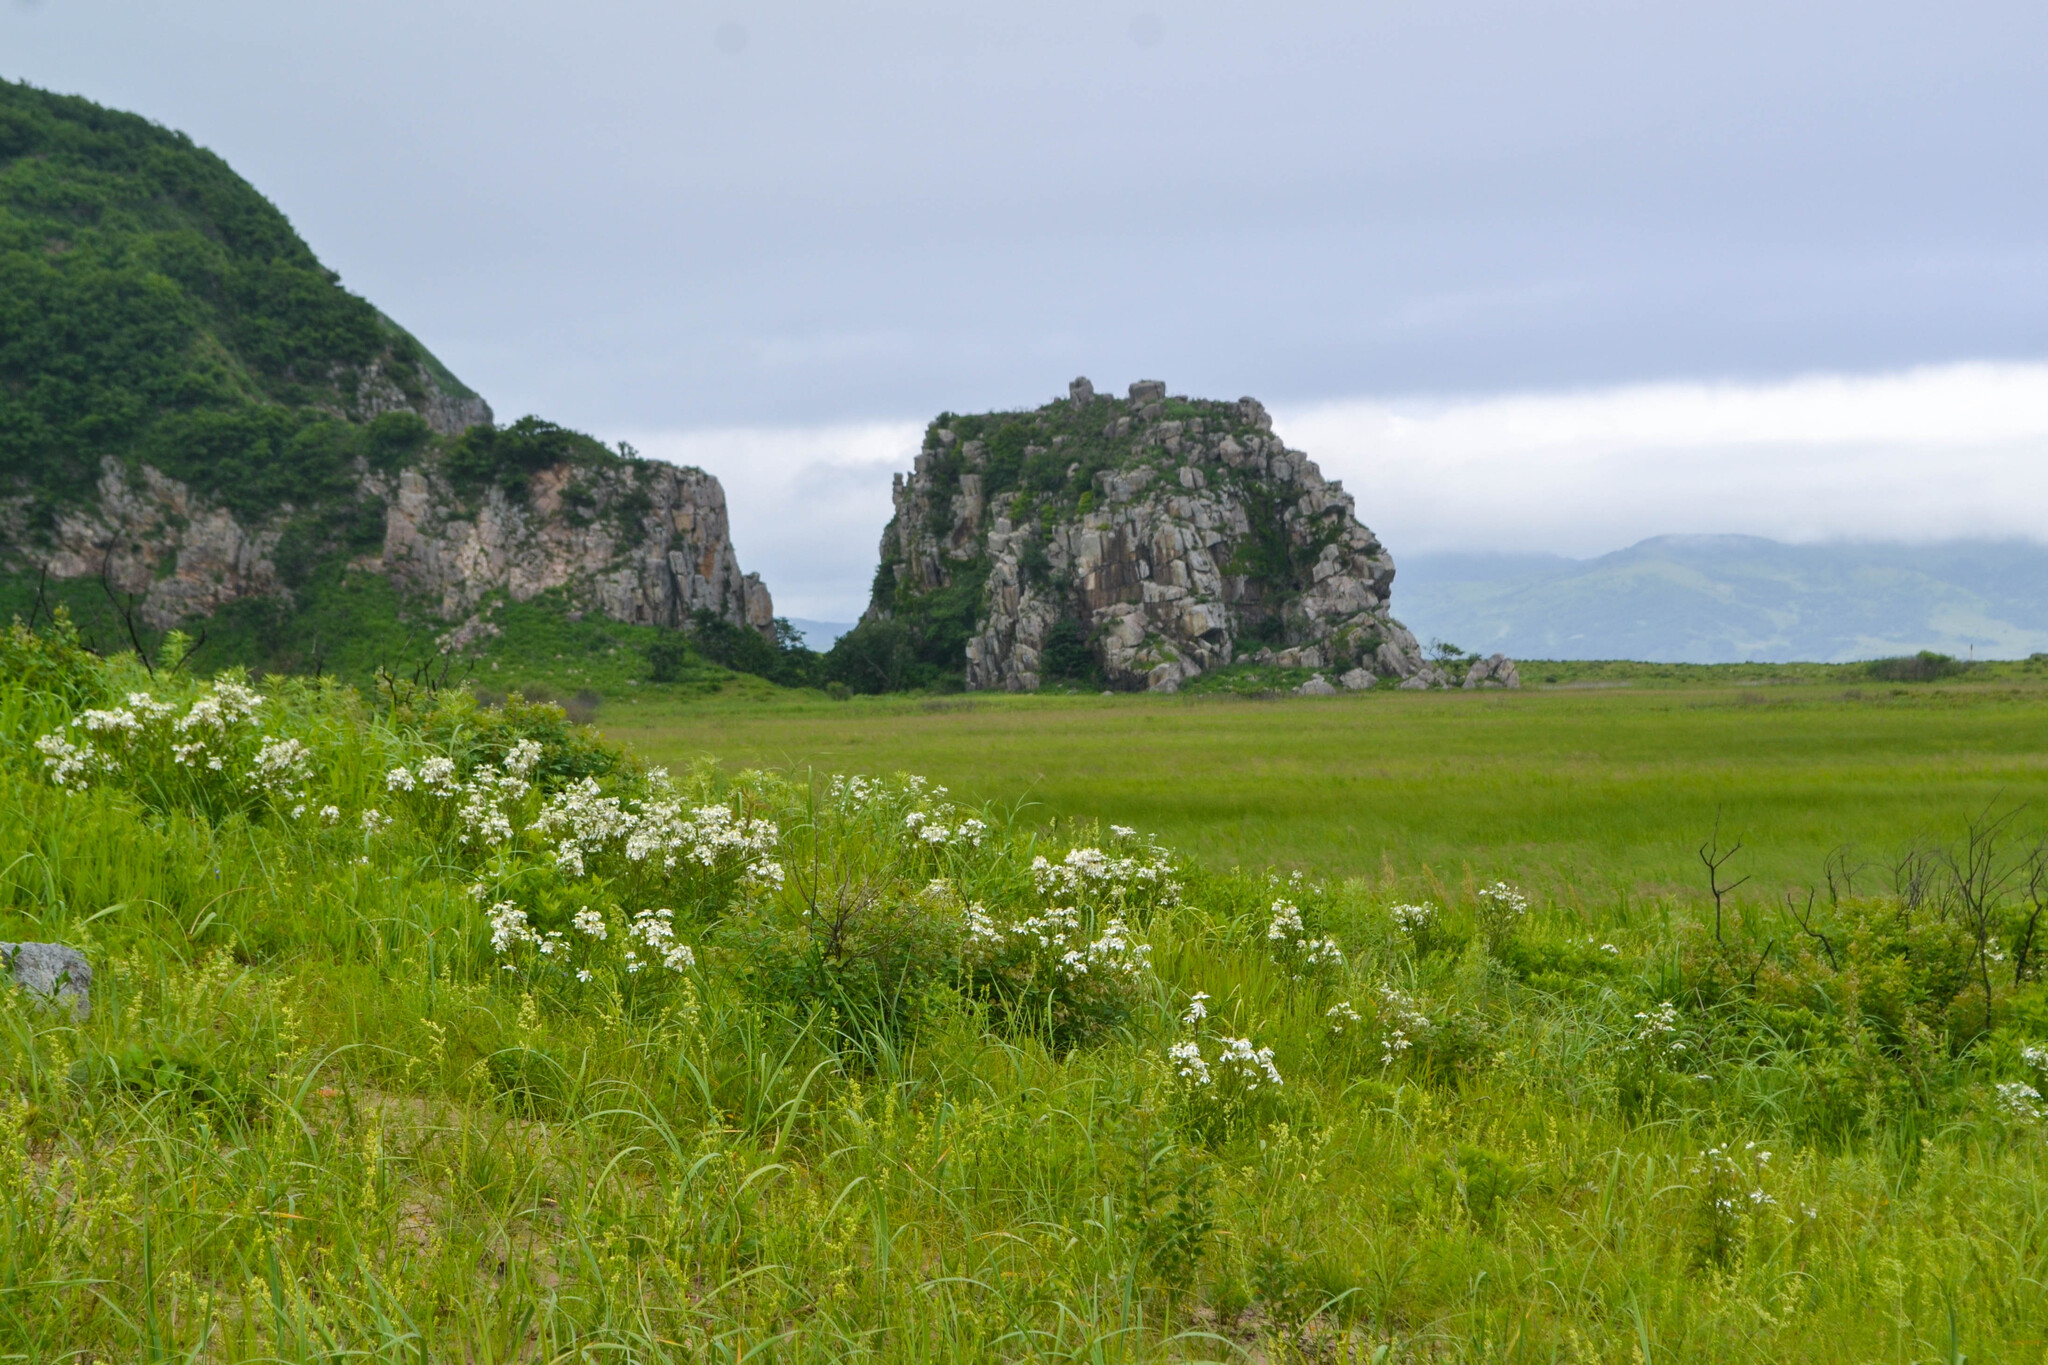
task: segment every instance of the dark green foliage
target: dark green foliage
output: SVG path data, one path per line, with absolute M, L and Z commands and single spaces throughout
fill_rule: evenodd
M 1073 682 L 1095 687 L 1101 683 L 1101 666 L 1081 625 L 1071 617 L 1064 617 L 1055 623 L 1049 632 L 1041 656 L 1041 677 L 1047 682 Z
M 524 497 L 530 478 L 542 469 L 563 464 L 600 464 L 621 462 L 624 458 L 592 438 L 530 415 L 502 428 L 482 424 L 471 427 L 452 443 L 442 463 L 442 470 L 458 488 L 472 493 L 494 484 L 515 497 Z M 571 490 L 564 498 L 575 506 L 580 494 Z M 586 493 L 582 495 L 584 506 L 594 508 Z
M 411 398 L 423 395 L 420 368 L 445 376 L 437 361 L 321 265 L 280 212 L 213 154 L 142 118 L 13 83 L 0 82 L 0 469 L 46 513 L 90 494 L 102 456 L 152 464 L 243 513 L 272 511 L 280 501 L 304 502 L 360 452 L 331 414 L 355 408 L 357 379 L 371 365 Z M 386 427 L 374 444 L 379 455 L 419 440 L 417 429 Z
M 693 614 L 690 630 L 693 644 L 710 661 L 735 671 L 753 674 L 785 686 L 816 686 L 821 682 L 822 662 L 820 656 L 802 645 L 800 633 L 783 618 L 775 622 L 776 639 L 772 642 L 753 628 L 735 624 L 702 607 Z
M 464 773 L 478 766 L 499 764 L 520 741 L 540 743 L 543 757 L 533 771 L 531 780 L 544 791 L 554 791 L 576 780 L 610 773 L 622 763 L 622 751 L 587 727 L 573 723 L 561 706 L 529 700 L 515 692 L 498 705 L 483 705 L 462 691 L 397 697 L 391 715 L 395 727 L 426 742 L 437 751 L 455 759 Z
M 4 633 L 0 633 L 0 675 L 22 687 L 25 692 L 53 697 L 75 711 L 100 703 L 106 695 L 104 667 L 83 645 L 67 609 L 59 604 L 32 628 L 18 614 Z
M 824 661 L 824 677 L 855 692 L 874 693 L 910 688 L 959 689 L 966 644 L 975 632 L 983 609 L 987 564 L 979 558 L 955 567 L 951 584 L 924 594 L 902 590 L 891 573 L 894 609 L 888 617 L 868 617 L 836 642 Z
M 854 693 L 874 694 L 905 689 L 917 685 L 913 679 L 924 675 L 925 669 L 918 661 L 909 627 L 902 621 L 870 617 L 837 640 L 824 658 L 827 680 Z
M 651 680 L 658 683 L 674 683 L 683 679 L 694 653 L 685 639 L 677 635 L 664 637 L 653 641 L 647 646 Z
M 748 992 L 801 1018 L 815 1011 L 834 1019 L 843 1035 L 863 1043 L 875 1038 L 892 1046 L 910 1040 L 959 966 L 959 936 L 956 922 L 914 897 L 866 886 L 840 887 L 837 899 L 820 901 L 816 912 L 797 920 L 769 908 L 731 916 L 718 930 L 717 939 L 731 950 Z
M 1881 680 L 1899 682 L 1919 682 L 1934 681 L 1959 675 L 1968 671 L 1971 665 L 1945 654 L 1924 650 L 1914 655 L 1871 660 L 1866 667 L 1871 677 Z

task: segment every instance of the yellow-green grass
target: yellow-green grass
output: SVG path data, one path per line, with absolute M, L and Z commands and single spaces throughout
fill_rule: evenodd
M 1580 900 L 1704 888 L 1695 849 L 1720 826 L 1724 842 L 1746 844 L 1730 875 L 1755 874 L 1743 895 L 1776 897 L 1786 884 L 1816 880 L 1831 850 L 1853 844 L 1875 890 L 1887 861 L 1915 843 L 1953 838 L 1966 820 L 1990 806 L 2048 808 L 2048 687 L 2017 682 L 1991 686 L 1602 688 L 1442 694 L 1389 693 L 1267 700 L 1123 696 L 825 700 L 814 694 L 688 700 L 649 695 L 607 704 L 601 726 L 652 759 L 676 764 L 707 753 L 730 765 L 927 774 L 973 800 L 1029 801 L 1034 819 L 1101 817 L 1148 829 L 1210 867 L 1281 865 L 1333 876 L 1393 872 L 1421 883 L 1510 876 Z

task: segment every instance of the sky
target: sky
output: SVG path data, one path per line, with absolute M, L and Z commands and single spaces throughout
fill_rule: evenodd
M 1709 530 L 1808 538 L 2044 532 L 2048 517 L 2048 188 L 2048 6 L 2012 0 L 1664 3 L 1659 0 L 1399 0 L 1389 3 L 697 3 L 380 0 L 0 0 L 0 74 L 147 114 L 219 152 L 281 207 L 343 281 L 414 331 L 507 418 L 529 412 L 706 467 L 726 481 L 742 563 L 762 571 L 788 614 L 843 621 L 863 604 L 888 490 L 932 413 L 1041 403 L 1082 373 L 1106 389 L 1160 377 L 1177 393 L 1266 399 L 1285 435 L 1358 493 L 1360 514 L 1394 550 L 1496 547 L 1596 554 L 1662 531 Z

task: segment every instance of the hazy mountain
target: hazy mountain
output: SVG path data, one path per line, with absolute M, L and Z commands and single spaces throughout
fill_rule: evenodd
M 1660 536 L 1591 560 L 1551 555 L 1446 553 L 1401 555 L 1392 606 L 1419 638 L 1527 658 L 1625 658 L 1667 662 L 1846 661 L 1932 649 L 1962 657 L 2020 657 L 2048 649 L 2048 546 L 2027 542 L 1958 542 L 1922 545 L 1847 543 L 1790 545 L 1753 536 Z

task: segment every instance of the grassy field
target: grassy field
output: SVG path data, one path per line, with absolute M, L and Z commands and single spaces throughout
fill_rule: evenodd
M 2037 681 L 1848 688 L 1820 681 L 1732 686 L 1704 670 L 1706 681 L 1463 694 L 1374 693 L 1329 698 L 985 697 L 929 699 L 647 698 L 611 703 L 599 714 L 603 729 L 653 759 L 678 764 L 707 753 L 730 766 L 813 766 L 822 771 L 926 773 L 974 801 L 1028 802 L 1027 818 L 1106 818 L 1145 828 L 1213 868 L 1278 866 L 1333 877 L 1393 873 L 1415 888 L 1510 876 L 1579 901 L 1704 889 L 1695 850 L 1720 821 L 1725 840 L 1748 845 L 1736 865 L 1771 899 L 1787 884 L 1815 882 L 1830 851 L 1853 844 L 1859 860 L 1885 864 L 1916 843 L 1954 838 L 1966 820 L 1992 805 L 2048 808 L 2048 687 Z
M 160 676 L 16 632 L 0 643 L 0 939 L 70 943 L 95 967 L 89 1018 L 0 990 L 0 1361 L 766 1361 L 2041 1362 L 2048 1316 L 2048 1005 L 2040 939 L 2048 875 L 2023 812 L 1985 859 L 1924 864 L 1915 887 L 1819 896 L 1799 926 L 1757 901 L 1717 918 L 1681 885 L 1702 824 L 1755 838 L 1760 879 L 1808 874 L 1842 837 L 1885 849 L 2037 795 L 2044 698 L 2024 682 L 1845 695 L 1840 687 L 1622 689 L 1274 702 L 1116 698 L 832 702 L 784 694 L 604 701 L 605 723 L 676 767 L 669 783 L 545 706 L 480 707 L 464 692 L 381 705 L 333 684 Z M 815 779 L 788 764 L 872 772 L 921 767 L 948 784 Z

